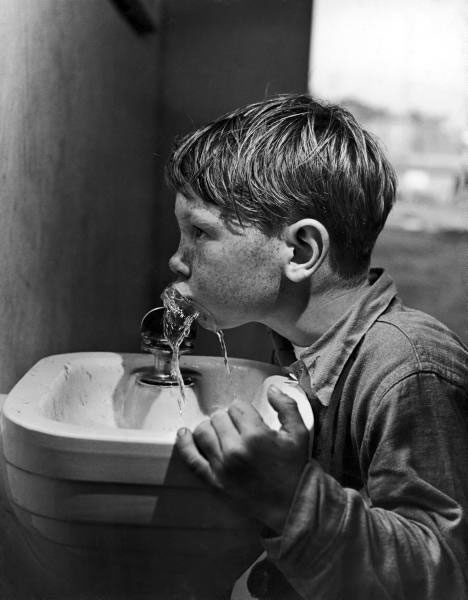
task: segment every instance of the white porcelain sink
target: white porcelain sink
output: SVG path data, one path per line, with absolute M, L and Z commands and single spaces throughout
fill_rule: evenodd
M 45 568 L 42 580 L 45 592 L 52 590 L 68 598 L 163 598 L 226 599 L 235 580 L 261 552 L 254 526 L 190 473 L 174 451 L 173 443 L 176 429 L 184 424 L 193 427 L 217 408 L 228 405 L 236 395 L 254 399 L 262 413 L 265 379 L 278 373 L 278 367 L 252 361 L 231 358 L 231 380 L 226 377 L 222 358 L 194 356 L 182 357 L 182 368 L 191 369 L 194 383 L 187 391 L 188 401 L 180 415 L 176 389 L 135 388 L 135 374 L 151 367 L 152 357 L 144 354 L 78 353 L 47 357 L 34 366 L 10 392 L 3 409 L 3 440 L 9 498 L 33 549 Z

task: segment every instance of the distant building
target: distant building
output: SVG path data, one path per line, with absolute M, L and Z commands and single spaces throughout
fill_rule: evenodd
M 383 108 L 369 106 L 358 99 L 343 99 L 340 103 L 349 109 L 364 126 L 378 137 L 386 149 L 399 177 L 399 196 L 403 200 L 441 204 L 460 201 L 460 190 L 466 189 L 467 169 L 462 167 L 463 141 L 460 133 L 449 128 L 443 118 L 426 115 L 416 111 L 400 114 L 391 112 Z M 468 139 L 466 147 L 468 155 Z

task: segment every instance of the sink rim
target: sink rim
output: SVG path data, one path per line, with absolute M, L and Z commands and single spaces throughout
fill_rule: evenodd
M 109 365 L 122 365 L 125 359 L 142 365 L 151 364 L 152 356 L 139 353 L 81 352 L 52 355 L 39 360 L 16 384 L 5 401 L 2 416 L 3 453 L 7 462 L 23 470 L 49 477 L 72 480 L 160 485 L 165 482 L 168 465 L 173 458 L 174 444 L 155 439 L 154 433 L 148 430 L 115 428 L 103 425 L 89 426 L 61 422 L 39 414 L 40 399 L 50 392 L 57 377 L 62 377 L 65 365 L 74 362 L 81 367 L 85 361 L 105 362 Z M 265 377 L 279 372 L 279 367 L 258 361 L 233 358 L 231 364 L 258 368 L 265 372 Z M 189 355 L 181 362 L 191 366 L 205 362 L 224 364 L 223 357 Z M 196 487 L 205 485 L 186 468 L 180 485 Z M 31 380 L 34 381 L 35 390 L 32 403 Z
M 39 406 L 58 378 L 62 376 L 65 369 L 74 365 L 82 367 L 89 363 L 99 364 L 99 366 L 122 367 L 125 360 L 135 362 L 135 367 L 143 367 L 152 365 L 152 358 L 150 354 L 136 353 L 96 352 L 78 352 L 52 355 L 42 358 L 20 379 L 7 396 L 3 406 L 2 416 L 3 424 L 7 421 L 30 432 L 74 440 L 87 440 L 108 442 L 146 444 L 172 447 L 173 443 L 166 443 L 156 440 L 153 432 L 139 429 L 117 428 L 102 424 L 80 425 L 56 420 L 41 414 Z M 190 355 L 181 357 L 181 365 L 196 369 L 198 363 L 202 368 L 204 363 L 217 363 L 224 368 L 224 358 L 217 356 Z M 243 358 L 229 358 L 231 366 L 257 367 L 263 370 L 267 369 L 272 374 L 278 374 L 279 366 Z M 31 386 L 35 378 L 35 401 L 31 402 Z

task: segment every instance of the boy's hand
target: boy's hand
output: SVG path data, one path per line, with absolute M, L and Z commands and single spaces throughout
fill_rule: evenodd
M 268 400 L 277 413 L 282 428 L 278 431 L 270 429 L 253 406 L 248 402 L 236 400 L 225 410 L 216 411 L 209 420 L 203 421 L 192 433 L 185 428 L 178 431 L 177 446 L 183 458 L 196 473 L 208 482 L 226 493 L 248 513 L 278 534 L 282 532 L 295 491 L 308 457 L 309 433 L 300 415 L 295 401 L 272 385 L 268 390 Z

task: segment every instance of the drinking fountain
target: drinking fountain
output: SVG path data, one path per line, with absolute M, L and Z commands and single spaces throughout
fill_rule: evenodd
M 142 321 L 142 337 L 145 353 L 85 352 L 46 356 L 28 371 L 9 394 L 3 406 L 2 427 L 7 495 L 36 563 L 36 592 L 48 598 L 119 600 L 180 599 L 206 600 L 228 598 L 236 579 L 261 553 L 256 524 L 238 513 L 228 500 L 194 476 L 176 453 L 174 443 L 177 429 L 182 426 L 194 427 L 216 410 L 227 406 L 236 396 L 251 400 L 270 425 L 278 428 L 275 414 L 266 400 L 266 382 L 282 373 L 277 366 L 239 358 L 230 358 L 230 374 L 227 378 L 223 357 L 187 355 L 193 348 L 194 327 L 181 351 L 180 364 L 186 383 L 186 400 L 179 408 L 180 392 L 172 380 L 164 337 L 157 336 L 162 310 L 148 312 Z M 298 406 L 307 419 L 311 407 L 304 402 Z

